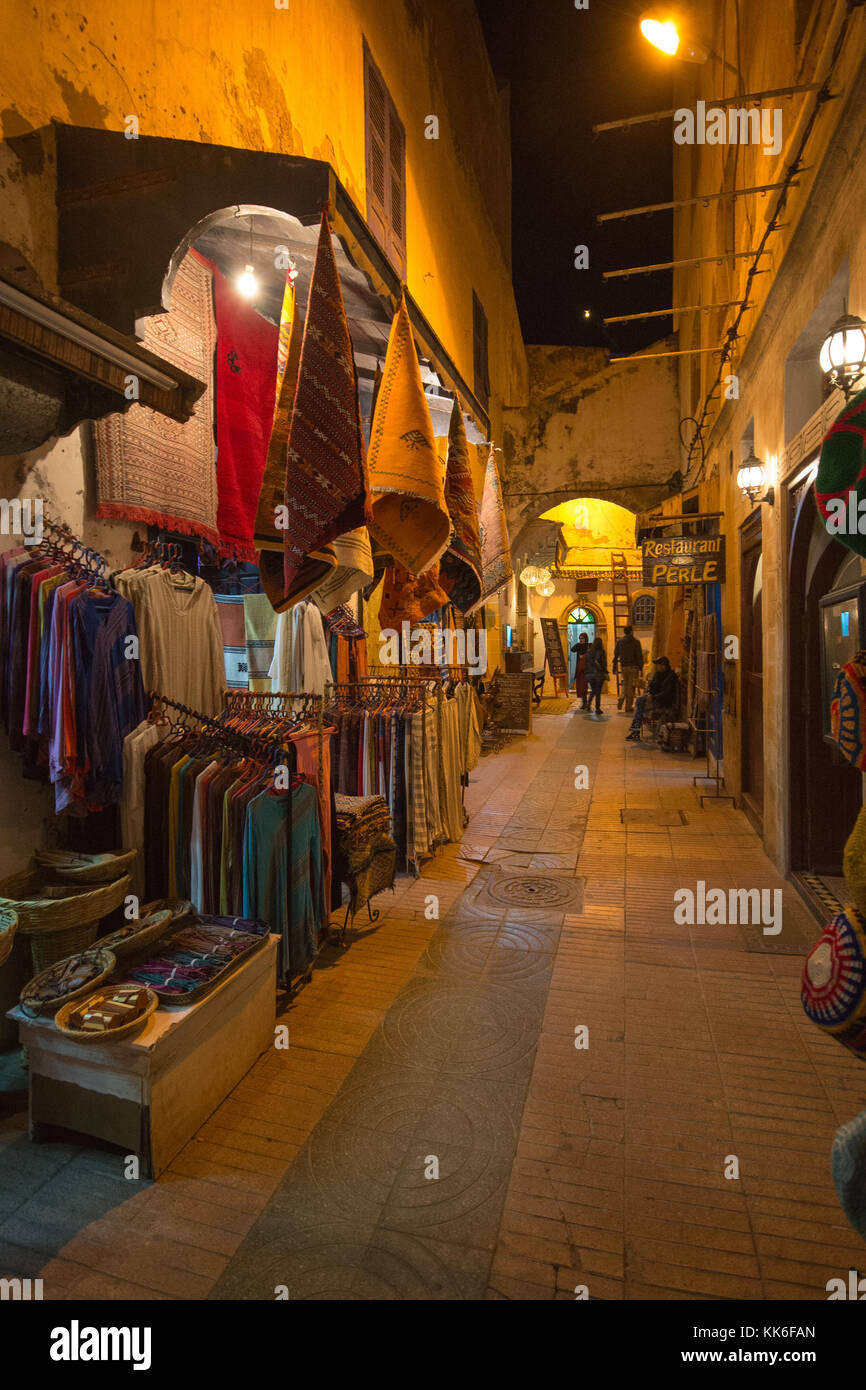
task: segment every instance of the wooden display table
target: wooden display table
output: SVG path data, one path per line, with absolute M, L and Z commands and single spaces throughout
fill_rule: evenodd
M 271 934 L 263 945 L 199 1002 L 186 1008 L 159 1008 L 136 1037 L 103 1044 L 80 1044 L 61 1035 L 52 1018 L 31 1020 L 16 1006 L 7 1016 L 19 1021 L 21 1043 L 27 1048 L 29 1061 L 29 1136 L 39 1143 L 45 1126 L 54 1125 L 102 1139 L 140 1157 L 142 1176 L 156 1177 L 162 1172 L 274 1040 L 276 1009 L 276 962 L 279 937 Z

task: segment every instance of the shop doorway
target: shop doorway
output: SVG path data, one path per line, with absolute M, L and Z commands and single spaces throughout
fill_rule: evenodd
M 581 633 L 585 631 L 590 645 L 597 634 L 596 619 L 590 610 L 580 606 L 576 606 L 569 612 L 567 620 L 568 652 L 569 688 L 573 687 L 574 683 L 577 657 L 572 649 L 579 641 Z
M 792 871 L 826 880 L 823 887 L 842 893 L 842 858 L 844 846 L 862 804 L 862 781 L 860 772 L 848 762 L 825 740 L 822 697 L 820 600 L 827 594 L 860 581 L 860 559 L 829 534 L 817 513 L 812 486 L 807 486 L 791 503 L 796 510 L 790 553 L 790 640 L 789 644 L 790 738 L 789 753 L 790 841 Z
M 759 833 L 763 831 L 764 767 L 763 738 L 763 579 L 761 509 L 744 524 L 741 533 L 741 695 L 742 720 L 741 731 L 741 784 L 744 807 Z

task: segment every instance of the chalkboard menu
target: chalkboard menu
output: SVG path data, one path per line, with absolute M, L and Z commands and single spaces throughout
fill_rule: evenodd
M 547 665 L 552 677 L 568 675 L 568 667 L 562 644 L 560 631 L 557 621 L 551 618 L 541 618 L 541 625 L 544 639 Z
M 496 728 L 531 732 L 532 672 L 525 673 L 501 674 L 496 678 L 492 714 L 492 722 Z

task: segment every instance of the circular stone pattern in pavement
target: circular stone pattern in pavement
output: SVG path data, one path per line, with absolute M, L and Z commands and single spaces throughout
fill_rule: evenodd
M 538 874 L 520 873 L 512 875 L 505 875 L 492 881 L 487 888 L 488 895 L 494 900 L 511 908 L 521 907 L 532 908 L 565 908 L 581 900 L 581 886 L 577 879 L 566 877 L 551 877 Z

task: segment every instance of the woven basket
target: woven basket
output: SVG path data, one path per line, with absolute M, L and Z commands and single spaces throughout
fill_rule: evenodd
M 114 953 L 119 960 L 136 953 L 155 942 L 178 920 L 169 908 L 156 911 L 151 911 L 114 933 L 100 939 L 99 945 Z
M 55 1025 L 64 1036 L 82 1044 L 93 1044 L 110 1043 L 130 1036 L 141 1029 L 159 1006 L 159 1001 L 154 993 L 147 988 L 148 1000 L 146 1009 L 134 1020 L 117 1028 L 100 1032 L 86 1032 L 67 1026 L 67 1021 L 72 1012 L 77 1008 L 80 1001 L 71 1000 L 63 1005 L 55 1014 Z M 95 996 L 106 992 L 90 988 L 87 994 Z
M 188 900 L 177 898 L 162 898 L 148 903 L 139 909 L 139 917 L 143 918 L 165 910 L 171 911 L 172 917 L 172 924 L 179 921 L 184 917 L 192 915 L 194 911 L 192 903 Z
M 7 961 L 11 952 L 14 938 L 18 923 L 18 915 L 11 907 L 3 906 L 0 910 L 0 967 Z
M 92 957 L 98 967 L 97 973 L 82 986 L 56 998 L 40 999 L 39 993 L 52 969 L 59 962 L 55 961 L 50 969 L 43 969 L 23 987 L 19 999 L 19 1004 L 23 1012 L 33 1018 L 52 1014 L 64 1004 L 73 1003 L 96 990 L 116 968 L 116 958 L 112 952 L 98 947 L 91 951 L 72 953 Z
M 38 850 L 35 854 L 36 863 L 62 879 L 84 883 L 105 883 L 115 880 L 123 874 L 136 856 L 138 850 L 130 849 L 111 854 L 86 855 L 63 851 Z
M 19 917 L 18 930 L 25 934 L 61 932 L 70 928 L 98 922 L 121 904 L 131 885 L 131 878 L 127 875 L 100 886 L 86 886 L 51 883 L 46 870 L 37 868 L 24 871 L 0 881 L 0 906 L 11 907 Z

